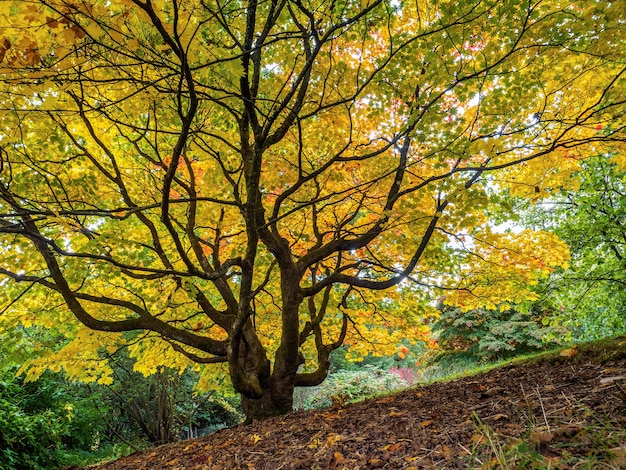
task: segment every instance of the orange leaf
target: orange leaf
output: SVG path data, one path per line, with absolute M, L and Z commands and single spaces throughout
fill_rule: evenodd
M 402 448 L 402 444 L 400 443 L 396 443 L 392 444 L 389 444 L 383 447 L 382 449 L 383 451 L 387 451 L 390 453 L 394 453 L 401 449 Z
M 390 402 L 394 400 L 394 397 L 387 397 L 385 398 L 381 398 L 383 399 L 376 400 L 376 403 L 386 403 Z
M 559 355 L 563 357 L 571 357 L 577 354 L 578 352 L 579 351 L 575 348 L 568 348 L 570 349 L 565 349 L 561 351 L 560 351 Z

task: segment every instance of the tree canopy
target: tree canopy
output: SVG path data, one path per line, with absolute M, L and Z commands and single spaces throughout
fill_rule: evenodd
M 625 6 L 623 2 L 482 0 L 439 1 L 353 0 L 44 0 L 1 2 L 0 97 L 2 131 L 0 169 L 0 273 L 3 277 L 1 328 L 35 325 L 53 330 L 67 339 L 63 347 L 41 347 L 39 360 L 26 364 L 33 376 L 47 367 L 64 369 L 75 376 L 111 380 L 101 352 L 126 347 L 146 374 L 163 365 L 202 368 L 207 387 L 215 372 L 228 374 L 250 420 L 291 410 L 294 387 L 320 384 L 328 373 L 330 352 L 347 344 L 353 356 L 393 353 L 401 339 L 418 340 L 428 332 L 422 321 L 433 295 L 444 293 L 447 303 L 465 308 L 495 308 L 537 297 L 530 287 L 569 258 L 567 246 L 551 233 L 531 230 L 505 232 L 496 226 L 511 213 L 502 190 L 534 199 L 569 186 L 583 158 L 606 148 L 619 155 L 624 138 Z
M 527 225 L 552 231 L 569 245 L 572 254 L 569 269 L 556 271 L 541 285 L 540 292 L 542 303 L 550 304 L 555 311 L 553 320 L 569 325 L 575 338 L 585 340 L 603 338 L 624 330 L 624 310 L 626 303 L 624 292 L 626 265 L 624 249 L 626 245 L 626 216 L 624 204 L 626 193 L 626 176 L 622 154 L 607 155 L 601 154 L 586 158 L 575 176 L 575 188 L 558 192 L 534 205 L 524 212 L 523 222 Z

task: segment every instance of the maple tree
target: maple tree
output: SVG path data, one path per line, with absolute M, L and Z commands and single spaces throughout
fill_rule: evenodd
M 428 297 L 445 289 L 447 303 L 465 308 L 500 308 L 536 296 L 528 287 L 568 260 L 567 247 L 549 232 L 534 231 L 502 233 L 490 222 L 508 215 L 500 188 L 533 198 L 565 183 L 588 151 L 609 144 L 618 149 L 624 138 L 624 6 L 621 2 L 476 0 L 446 1 L 170 0 L 45 0 L 2 2 L 0 50 L 2 125 L 0 181 L 0 273 L 3 277 L 1 328 L 36 325 L 53 330 L 68 340 L 63 347 L 40 347 L 38 359 L 24 365 L 32 377 L 47 367 L 84 379 L 112 380 L 100 349 L 128 348 L 138 370 L 149 375 L 162 365 L 203 370 L 203 385 L 209 387 L 216 374 L 228 374 L 249 420 L 290 411 L 294 387 L 318 385 L 327 376 L 331 351 L 345 344 L 353 357 L 393 353 L 402 339 L 419 340 L 429 332 L 420 319 L 429 311 Z

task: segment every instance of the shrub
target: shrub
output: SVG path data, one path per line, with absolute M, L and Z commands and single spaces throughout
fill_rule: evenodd
M 457 308 L 444 309 L 441 316 L 433 326 L 433 331 L 439 332 L 439 345 L 442 349 L 452 351 L 466 351 L 471 354 L 488 359 L 500 357 L 506 357 L 518 354 L 542 349 L 558 344 L 558 338 L 563 336 L 565 332 L 560 326 L 544 326 L 541 321 L 543 317 L 539 312 L 524 312 L 513 309 L 494 310 L 478 309 L 465 312 Z
M 387 371 L 391 374 L 394 374 L 398 376 L 406 386 L 410 386 L 415 384 L 418 380 L 418 375 L 416 370 L 411 368 L 405 367 L 398 367 L 394 366 Z
M 404 388 L 412 384 L 406 381 L 407 378 L 414 379 L 415 375 L 410 375 L 405 369 L 385 370 L 367 365 L 358 370 L 342 370 L 329 374 L 328 378 L 319 386 L 310 388 L 298 389 L 295 398 L 295 407 L 302 409 L 312 409 L 330 406 L 335 402 L 347 403 L 354 402 Z
M 14 376 L 15 371 L 11 369 L 0 370 L 0 470 L 24 469 L 43 470 L 58 467 L 69 463 L 70 457 L 65 451 L 65 441 L 72 439 L 71 408 L 61 403 L 55 394 L 56 390 L 50 379 L 45 379 L 34 383 L 24 384 Z

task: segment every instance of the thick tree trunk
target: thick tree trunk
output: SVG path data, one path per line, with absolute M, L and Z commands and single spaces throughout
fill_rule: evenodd
M 294 387 L 293 380 L 283 380 L 279 385 L 273 380 L 269 380 L 263 388 L 264 393 L 260 398 L 254 399 L 242 395 L 242 407 L 246 417 L 246 423 L 250 423 L 254 421 L 260 421 L 268 418 L 285 414 L 291 412 L 293 408 L 293 397 Z

